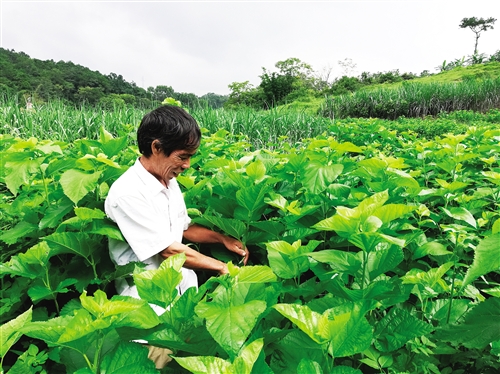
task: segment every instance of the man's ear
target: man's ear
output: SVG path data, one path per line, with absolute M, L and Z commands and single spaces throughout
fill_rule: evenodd
M 162 153 L 160 140 L 156 139 L 151 143 L 151 148 L 152 154 L 155 154 Z

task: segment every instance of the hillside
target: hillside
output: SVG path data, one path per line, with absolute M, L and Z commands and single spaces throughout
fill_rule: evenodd
M 376 84 L 372 84 L 361 86 L 353 91 L 358 93 L 375 91 L 382 92 L 386 90 L 389 92 L 401 88 L 404 83 L 411 83 L 427 85 L 438 84 L 456 83 L 476 80 L 480 81 L 485 79 L 494 80 L 500 78 L 500 62 L 494 61 L 481 64 L 455 67 L 455 68 L 430 75 L 392 83 L 389 82 Z M 304 97 L 299 100 L 280 106 L 284 109 L 290 109 L 308 112 L 309 113 L 317 113 L 325 103 L 325 97 Z M 334 97 L 342 95 L 330 95 L 326 101 L 330 100 Z M 343 95 L 350 96 L 354 92 L 348 92 Z
M 171 86 L 163 85 L 146 89 L 139 87 L 133 82 L 126 81 L 122 75 L 114 73 L 106 75 L 83 66 L 71 62 L 34 59 L 25 53 L 0 48 L 0 94 L 4 93 L 10 96 L 17 96 L 21 102 L 29 99 L 36 103 L 42 103 L 51 100 L 60 100 L 64 102 L 74 104 L 98 105 L 109 107 L 124 105 L 132 105 L 138 107 L 150 107 L 154 101 L 162 101 L 167 97 L 172 97 L 180 101 L 187 106 L 202 105 L 206 104 L 213 107 L 221 107 L 226 97 L 220 95 L 210 94 L 199 97 L 191 93 L 178 93 Z

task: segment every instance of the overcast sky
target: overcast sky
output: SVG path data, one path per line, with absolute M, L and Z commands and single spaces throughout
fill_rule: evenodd
M 311 65 L 318 73 L 331 68 L 331 78 L 341 75 L 343 71 L 339 61 L 351 60 L 356 66 L 353 76 L 365 71 L 372 73 L 394 70 L 419 74 L 424 70 L 434 71 L 445 60 L 452 60 L 471 55 L 474 49 L 474 33 L 469 29 L 462 29 L 458 26 L 464 17 L 500 18 L 500 1 L 496 0 L 340 1 L 145 1 L 0 0 L 1 12 L 0 46 L 41 60 L 70 61 L 105 74 L 116 73 L 144 88 L 161 85 L 172 86 L 176 92 L 190 92 L 200 96 L 206 93 L 229 94 L 229 83 L 248 81 L 255 86 L 259 84 L 262 67 L 272 71 L 276 62 L 295 57 Z M 479 52 L 490 55 L 500 49 L 500 20 L 494 29 L 483 32 L 479 40 Z

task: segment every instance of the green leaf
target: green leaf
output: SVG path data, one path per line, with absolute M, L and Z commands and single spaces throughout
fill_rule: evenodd
M 80 297 L 81 305 L 88 311 L 98 320 L 104 320 L 107 325 L 109 319 L 109 325 L 115 328 L 124 326 L 148 329 L 156 326 L 159 322 L 158 318 L 156 314 L 145 300 L 122 296 L 113 296 L 110 301 L 102 290 L 97 290 L 92 297 L 86 295 L 85 291 Z
M 246 171 L 247 175 L 256 181 L 263 179 L 266 174 L 266 168 L 264 164 L 261 160 L 255 160 L 257 161 L 253 162 L 246 167 Z
M 101 210 L 96 208 L 92 209 L 84 207 L 75 207 L 74 212 L 75 210 L 75 214 L 80 220 L 85 221 L 91 221 L 95 219 L 102 219 L 106 217 L 105 213 Z
M 220 293 L 218 298 L 211 302 L 200 302 L 195 308 L 196 314 L 201 318 L 206 319 L 206 325 L 207 329 L 211 335 L 231 357 L 235 357 L 242 347 L 261 314 L 266 310 L 267 306 L 266 302 L 259 300 L 255 300 L 245 301 L 249 290 L 248 285 L 237 284 L 229 290 L 219 286 Z
M 387 315 L 375 325 L 375 338 L 376 336 L 375 347 L 382 352 L 390 352 L 402 347 L 410 339 L 431 333 L 434 330 L 432 326 L 417 318 L 412 315 L 406 310 L 393 307 Z
M 333 367 L 331 372 L 329 373 L 332 374 L 362 374 L 362 372 L 358 369 L 356 369 L 352 367 L 345 366 L 339 365 L 341 366 L 337 366 Z
M 91 174 L 85 173 L 75 169 L 71 169 L 66 171 L 62 174 L 60 179 L 60 183 L 66 196 L 75 204 L 76 204 L 91 191 L 95 189 L 98 185 L 98 181 L 102 173 L 100 170 Z
M 135 272 L 133 276 L 140 297 L 151 303 L 158 305 L 165 308 L 172 303 L 178 292 L 176 288 L 182 279 L 181 269 L 186 259 L 184 252 L 170 257 L 163 261 L 158 269 L 139 272 Z
M 227 234 L 234 237 L 234 238 L 241 239 L 246 232 L 246 228 L 244 224 L 240 221 L 235 219 L 223 218 L 214 216 L 204 215 L 203 218 L 220 229 Z
M 13 195 L 17 195 L 20 186 L 24 184 L 26 185 L 29 184 L 30 177 L 34 174 L 40 171 L 40 166 L 44 159 L 45 158 L 30 159 L 34 156 L 32 152 L 21 152 L 18 154 L 16 154 L 17 158 L 22 157 L 22 159 L 9 161 L 5 163 L 5 168 L 10 170 L 5 178 L 5 182 L 8 188 Z
M 228 265 L 230 271 L 230 275 L 237 278 L 238 283 L 257 283 L 276 282 L 277 278 L 272 269 L 267 266 L 258 266 L 260 265 L 252 266 L 246 266 L 239 268 L 234 267 L 230 262 Z
M 234 373 L 249 374 L 251 373 L 255 362 L 256 362 L 263 347 L 264 340 L 261 338 L 257 339 L 243 347 L 240 352 L 238 357 L 234 361 L 232 366 L 232 370 Z
M 286 279 L 290 279 L 298 276 L 309 269 L 309 263 L 307 259 L 301 256 L 304 253 L 311 252 L 304 249 L 306 247 L 300 246 L 300 241 L 296 242 L 292 245 L 284 241 L 276 241 L 272 242 L 266 243 L 266 247 L 268 254 L 269 265 L 276 274 L 282 278 Z
M 9 350 L 19 339 L 22 336 L 23 332 L 22 328 L 26 325 L 30 323 L 32 318 L 32 306 L 29 309 L 10 321 L 0 326 L 0 357 L 3 358 Z
M 99 372 L 102 374 L 127 374 L 136 373 L 153 374 L 158 373 L 152 360 L 148 359 L 148 348 L 139 344 L 121 342 L 116 348 L 104 356 L 101 363 Z
M 15 244 L 19 239 L 24 238 L 30 234 L 37 231 L 38 229 L 37 225 L 25 221 L 21 221 L 16 224 L 13 228 L 6 230 L 0 235 L 0 240 L 9 245 Z
M 425 243 L 416 249 L 413 255 L 413 259 L 417 259 L 423 257 L 427 255 L 439 256 L 452 254 L 452 252 L 448 251 L 446 248 L 446 246 L 436 241 L 433 241 Z
M 128 146 L 128 141 L 127 137 L 120 137 L 118 138 L 110 139 L 106 141 L 101 140 L 102 144 L 101 143 L 101 147 L 106 156 L 111 158 L 116 155 L 117 155 L 122 151 Z
M 449 209 L 442 207 L 441 206 L 441 210 L 447 214 L 450 217 L 457 220 L 460 220 L 464 221 L 470 225 L 475 228 L 477 228 L 477 224 L 476 221 L 471 213 L 466 209 L 462 207 L 453 207 Z
M 312 340 L 319 344 L 325 344 L 328 340 L 328 334 L 325 330 L 326 326 L 321 330 L 320 322 L 323 318 L 322 314 L 312 311 L 307 305 L 291 304 L 277 304 L 272 307 L 292 322 L 302 331 L 308 335 Z
M 500 298 L 489 298 L 478 304 L 466 314 L 463 322 L 459 324 L 449 324 L 440 329 L 436 333 L 436 337 L 442 340 L 460 344 L 467 348 L 483 349 L 489 344 L 500 339 L 500 329 L 497 322 L 500 321 Z
M 40 242 L 26 251 L 26 253 L 21 253 L 17 256 L 13 256 L 7 263 L 0 265 L 1 273 L 17 275 L 31 279 L 38 278 L 45 274 L 47 267 L 49 267 L 49 255 L 50 249 L 46 242 Z
M 70 253 L 79 255 L 87 259 L 99 248 L 85 233 L 75 232 L 64 232 L 60 233 L 55 233 L 43 238 L 47 243 L 51 249 L 50 254 L 51 256 L 65 253 Z
M 65 198 L 62 202 L 61 200 L 58 205 L 49 207 L 42 218 L 39 223 L 39 229 L 42 230 L 46 228 L 53 228 L 59 225 L 64 216 L 70 212 L 73 208 L 73 206 L 68 199 Z
M 492 234 L 495 234 L 500 233 L 500 218 L 498 219 L 493 223 L 492 228 Z
M 373 212 L 373 216 L 378 217 L 385 225 L 396 219 L 400 219 L 409 213 L 417 209 L 417 206 L 412 206 L 401 204 L 388 204 L 378 208 Z
M 378 276 L 396 268 L 404 259 L 404 255 L 403 251 L 399 246 L 392 245 L 387 248 L 385 248 L 371 252 L 368 256 L 367 269 L 369 273 L 371 281 Z
M 244 187 L 236 192 L 236 198 L 238 203 L 243 207 L 247 209 L 250 214 L 251 220 L 259 220 L 262 210 L 268 206 L 264 201 L 266 195 L 269 190 L 268 185 L 260 184 L 249 187 Z
M 373 333 L 372 328 L 364 316 L 366 311 L 362 303 L 350 303 L 327 310 L 323 315 L 328 319 L 321 321 L 326 325 L 329 332 L 329 339 L 330 341 L 328 349 L 329 353 L 334 357 L 347 357 L 366 350 L 371 344 L 373 337 Z
M 323 374 L 323 370 L 322 370 L 320 365 L 316 362 L 306 358 L 303 358 L 300 362 L 297 368 L 297 373 L 319 374 Z
M 353 275 L 357 273 L 361 268 L 362 262 L 359 256 L 355 253 L 337 250 L 323 250 L 321 251 L 304 254 L 320 262 L 329 264 L 333 271 L 344 272 L 348 274 Z
M 347 218 L 337 214 L 333 216 L 325 219 L 312 226 L 315 229 L 322 231 L 334 231 L 340 236 L 345 238 L 349 237 L 357 232 L 358 227 L 359 223 L 359 219 L 353 218 Z
M 500 233 L 495 234 L 485 238 L 476 246 L 474 253 L 474 260 L 472 266 L 468 269 L 463 282 L 463 288 L 479 277 L 493 271 L 500 271 Z
M 194 374 L 231 374 L 231 363 L 218 357 L 206 356 L 195 356 L 193 357 L 174 357 L 175 361 L 181 366 L 186 369 L 190 372 Z
M 304 178 L 302 182 L 309 192 L 313 194 L 318 194 L 325 191 L 332 182 L 342 173 L 344 166 L 341 164 L 324 165 L 323 163 L 315 161 L 311 161 L 305 168 Z

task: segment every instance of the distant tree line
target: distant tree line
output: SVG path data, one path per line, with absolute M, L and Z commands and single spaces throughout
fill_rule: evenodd
M 259 77 L 261 81 L 259 85 L 255 87 L 247 81 L 241 82 L 233 82 L 228 86 L 230 90 L 229 98 L 224 105 L 227 108 L 242 106 L 252 107 L 258 109 L 265 109 L 299 100 L 308 102 L 313 98 L 343 95 L 355 92 L 363 87 L 371 85 L 408 81 L 420 77 L 432 75 L 428 70 L 424 70 L 418 75 L 411 73 L 401 73 L 397 70 L 373 73 L 363 72 L 358 76 L 346 74 L 329 81 L 331 69 L 319 73 L 314 71 L 310 65 L 297 58 L 289 58 L 275 64 L 276 71 L 272 72 L 262 67 L 263 73 Z M 440 72 L 457 67 L 496 61 L 500 61 L 500 50 L 492 55 L 478 54 L 450 62 L 444 61 L 442 65 L 435 68 Z M 347 71 L 352 70 L 355 64 L 338 61 Z
M 211 93 L 199 97 L 192 93 L 186 93 L 176 92 L 171 86 L 161 85 L 145 89 L 125 80 L 122 75 L 112 73 L 105 75 L 101 73 L 71 62 L 47 60 L 44 61 L 32 58 L 25 53 L 0 48 L 0 93 L 5 93 L 11 96 L 16 95 L 22 100 L 31 100 L 34 104 L 55 100 L 61 100 L 65 102 L 80 105 L 101 106 L 107 108 L 112 108 L 118 106 L 131 106 L 148 108 L 168 97 L 181 101 L 182 105 L 188 107 L 209 106 L 215 108 L 221 108 L 228 97 Z

